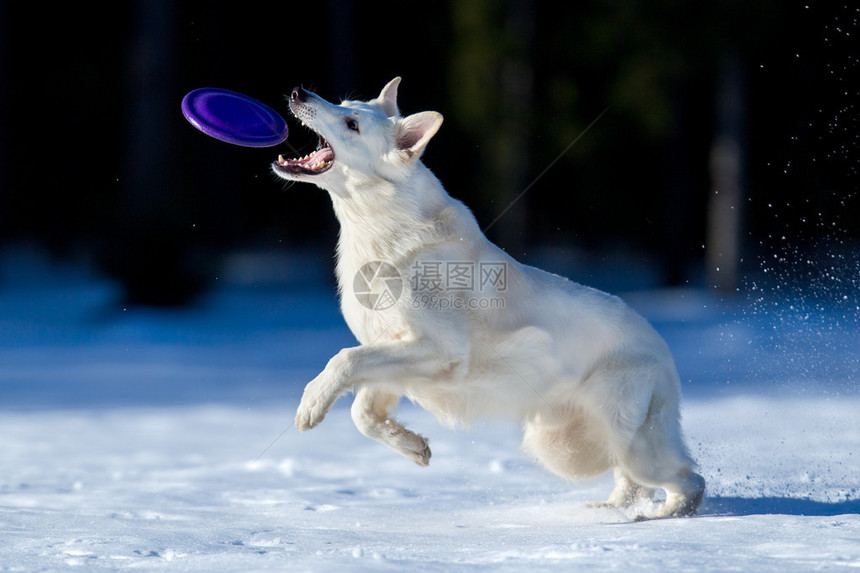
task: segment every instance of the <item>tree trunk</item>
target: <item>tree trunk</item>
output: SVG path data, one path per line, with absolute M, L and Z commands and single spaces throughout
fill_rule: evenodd
M 710 154 L 711 192 L 707 208 L 706 274 L 709 285 L 724 292 L 736 291 L 739 280 L 739 266 L 741 258 L 741 230 L 745 193 L 745 169 L 744 164 L 746 153 L 745 130 L 745 118 L 746 92 L 741 63 L 736 55 L 732 54 L 724 59 L 719 80 L 716 131 Z

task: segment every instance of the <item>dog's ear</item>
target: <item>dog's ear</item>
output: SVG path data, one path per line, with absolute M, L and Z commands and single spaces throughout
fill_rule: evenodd
M 397 149 L 405 161 L 410 161 L 418 159 L 429 141 L 439 129 L 443 120 L 443 116 L 437 112 L 428 111 L 414 114 L 400 120 L 396 124 L 395 139 Z
M 378 99 L 381 104 L 383 112 L 389 117 L 393 117 L 399 115 L 399 112 L 397 104 L 397 93 L 398 87 L 401 81 L 401 77 L 395 77 L 381 91 Z

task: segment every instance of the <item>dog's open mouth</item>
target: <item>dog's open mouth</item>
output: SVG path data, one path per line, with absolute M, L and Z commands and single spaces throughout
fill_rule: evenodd
M 334 153 L 331 147 L 325 139 L 320 135 L 318 148 L 312 153 L 300 158 L 292 159 L 286 159 L 280 154 L 275 165 L 276 169 L 286 174 L 299 175 L 318 175 L 328 170 L 332 167 L 334 159 Z

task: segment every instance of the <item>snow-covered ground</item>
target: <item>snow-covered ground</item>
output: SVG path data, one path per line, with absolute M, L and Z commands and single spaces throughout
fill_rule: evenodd
M 20 264 L 0 256 L 0 571 L 86 570 L 245 571 L 561 571 L 584 570 L 798 571 L 860 569 L 860 390 L 857 383 L 860 337 L 855 298 L 778 300 L 768 296 L 743 297 L 730 303 L 698 291 L 643 292 L 627 298 L 661 330 L 675 353 L 684 384 L 684 427 L 708 484 L 708 497 L 696 518 L 635 523 L 622 511 L 585 508 L 587 502 L 604 499 L 612 488 L 610 475 L 579 484 L 569 484 L 532 465 L 518 450 L 518 428 L 502 423 L 485 423 L 469 431 L 445 430 L 422 410 L 403 404 L 400 417 L 430 438 L 434 454 L 429 468 L 420 468 L 358 433 L 349 419 L 347 398 L 339 402 L 320 427 L 302 435 L 290 427 L 302 388 L 336 350 L 354 342 L 339 316 L 333 290 L 224 285 L 195 308 L 171 311 L 121 309 L 113 286 L 78 270 Z

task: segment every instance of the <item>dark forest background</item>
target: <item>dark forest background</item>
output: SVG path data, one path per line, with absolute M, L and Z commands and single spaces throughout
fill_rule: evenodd
M 659 285 L 697 284 L 732 292 L 742 275 L 791 234 L 798 249 L 811 248 L 825 240 L 850 246 L 858 236 L 857 165 L 857 8 L 846 3 L 756 1 L 686 2 L 680 0 L 551 2 L 473 0 L 405 3 L 320 0 L 316 3 L 202 1 L 58 3 L 0 0 L 0 246 L 28 240 L 43 246 L 56 257 L 92 263 L 122 284 L 128 303 L 171 305 L 189 302 L 213 285 L 226 255 L 237 250 L 333 252 L 337 228 L 326 193 L 305 185 L 286 186 L 271 175 L 268 163 L 291 148 L 245 149 L 211 139 L 192 128 L 179 112 L 182 95 L 201 86 L 221 87 L 247 93 L 288 115 L 285 96 L 299 84 L 331 100 L 374 97 L 390 78 L 401 75 L 400 103 L 404 114 L 433 108 L 447 119 L 423 158 L 452 194 L 468 203 L 493 240 L 522 261 L 559 267 L 614 257 L 650 261 Z M 289 145 L 303 152 L 315 143 L 293 120 Z

